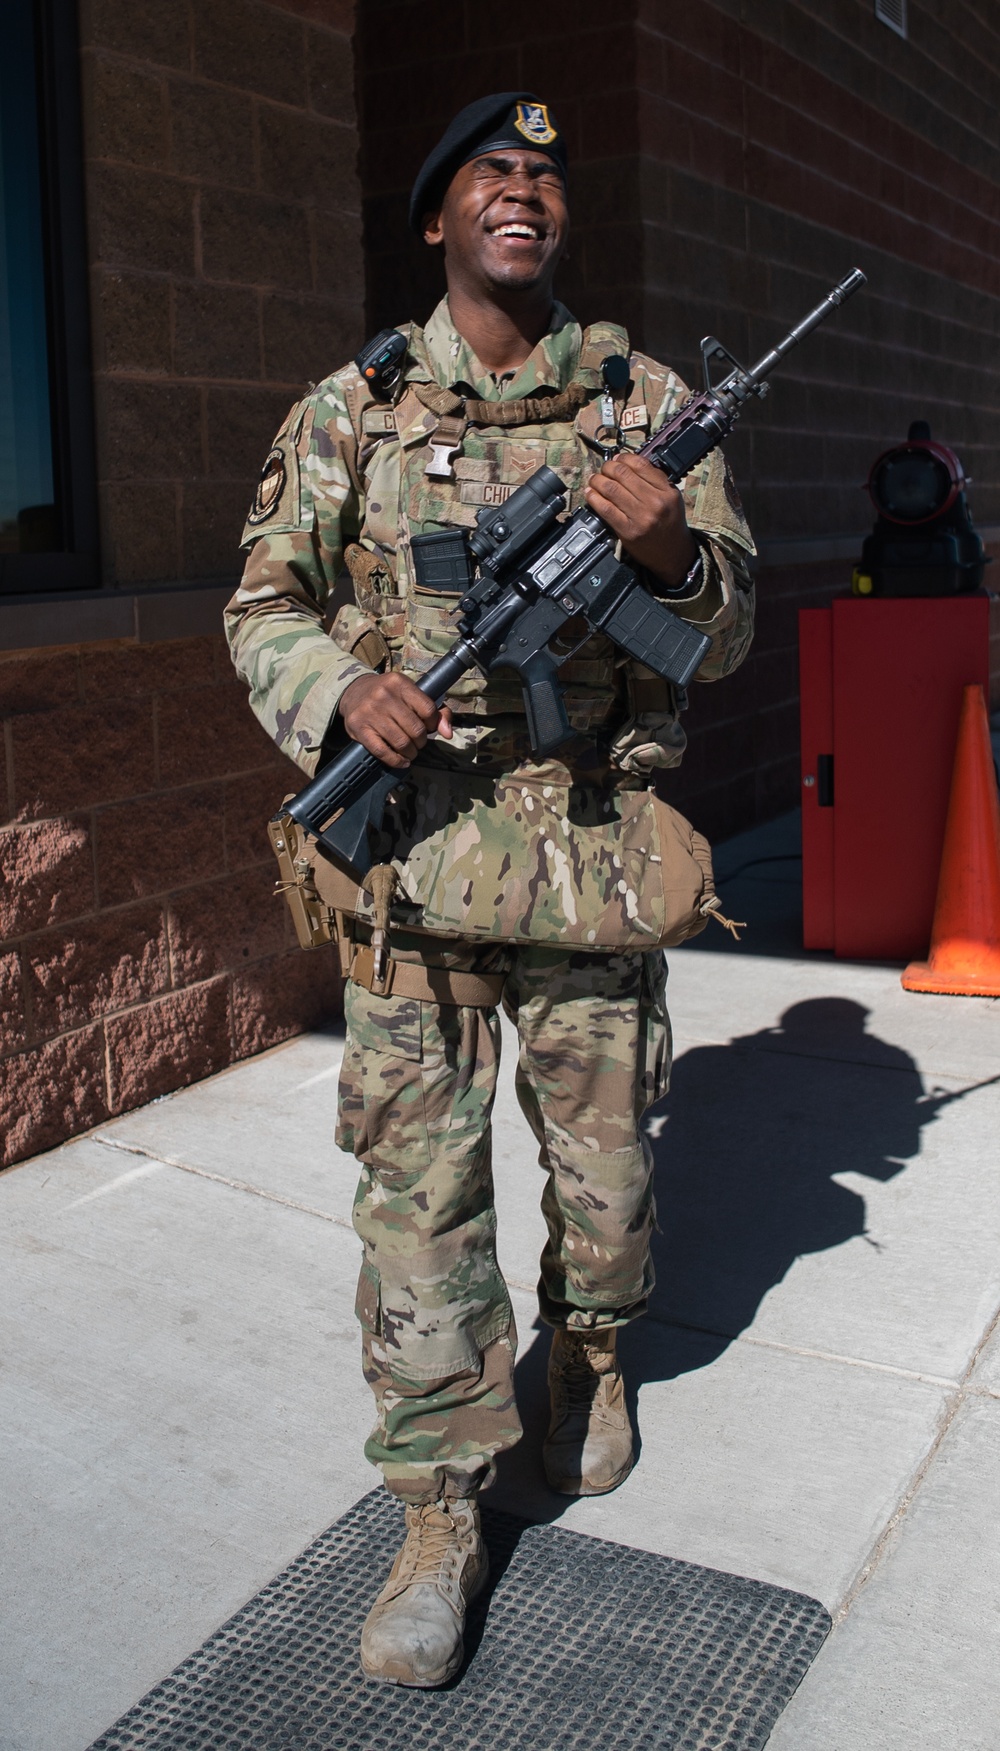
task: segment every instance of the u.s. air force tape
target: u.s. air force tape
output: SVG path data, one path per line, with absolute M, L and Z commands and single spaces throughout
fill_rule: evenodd
M 255 493 L 252 507 L 247 520 L 250 525 L 260 525 L 275 513 L 287 482 L 287 469 L 283 450 L 276 445 L 270 451 L 265 461 Z

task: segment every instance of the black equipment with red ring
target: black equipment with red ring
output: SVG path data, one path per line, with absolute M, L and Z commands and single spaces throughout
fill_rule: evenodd
M 930 426 L 923 420 L 911 424 L 906 443 L 881 453 L 872 468 L 866 486 L 878 516 L 875 529 L 864 541 L 861 563 L 853 575 L 854 594 L 895 597 L 946 596 L 973 591 L 980 587 L 987 561 L 981 539 L 973 525 L 964 489 L 969 483 L 956 452 L 931 438 Z

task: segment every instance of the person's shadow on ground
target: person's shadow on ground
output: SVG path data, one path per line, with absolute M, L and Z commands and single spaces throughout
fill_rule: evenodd
M 639 1386 L 709 1365 L 752 1322 L 763 1299 L 801 1255 L 837 1247 L 859 1236 L 867 1239 L 865 1198 L 833 1178 L 848 1171 L 882 1183 L 895 1177 L 919 1151 L 922 1126 L 935 1117 L 941 1101 L 926 1095 L 910 1054 L 866 1032 L 867 1009 L 851 1000 L 819 997 L 786 1009 L 778 1026 L 724 1043 L 691 1047 L 675 1063 L 670 1092 L 646 1120 L 654 1149 L 659 1232 L 653 1241 L 656 1282 L 647 1319 L 625 1331 L 621 1343 L 633 1414 Z M 518 1492 L 530 1489 L 537 1512 L 542 1439 L 547 1418 L 547 1333 L 543 1332 L 517 1366 L 516 1383 L 526 1437 L 499 1463 L 497 1504 L 514 1506 Z M 549 1493 L 553 1519 L 566 1507 L 566 1500 Z

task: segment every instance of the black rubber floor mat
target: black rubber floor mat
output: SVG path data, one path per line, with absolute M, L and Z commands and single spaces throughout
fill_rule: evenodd
M 442 1751 L 752 1751 L 761 1746 L 829 1631 L 830 1618 L 817 1601 L 776 1587 L 485 1509 L 482 1521 L 491 1556 L 491 1585 L 469 1614 L 466 1666 L 444 1691 L 417 1691 L 382 1685 L 362 1677 L 356 1651 L 363 1620 L 402 1540 L 402 1512 L 381 1489 L 362 1499 L 169 1676 L 93 1744 L 97 1751 Z

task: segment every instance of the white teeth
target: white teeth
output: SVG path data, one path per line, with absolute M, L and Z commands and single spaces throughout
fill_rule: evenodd
M 524 237 L 534 241 L 538 238 L 538 233 L 530 226 L 519 224 L 506 224 L 493 229 L 492 234 L 503 236 L 515 236 Z

